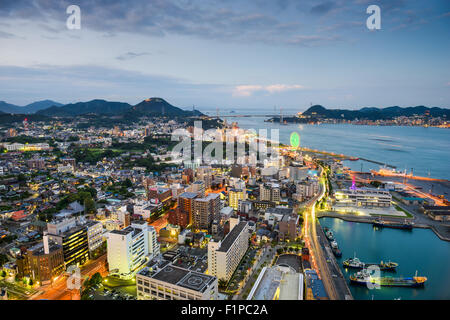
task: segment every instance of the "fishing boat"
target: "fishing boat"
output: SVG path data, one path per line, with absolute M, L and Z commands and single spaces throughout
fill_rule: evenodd
M 357 258 L 355 254 L 353 258 L 345 259 L 347 260 L 343 261 L 343 265 L 345 268 L 362 269 L 363 269 L 370 266 L 376 266 L 382 271 L 395 271 L 396 267 L 398 267 L 398 263 L 389 261 L 390 262 L 385 262 L 381 261 L 380 263 L 367 263 L 363 262 L 358 258 Z

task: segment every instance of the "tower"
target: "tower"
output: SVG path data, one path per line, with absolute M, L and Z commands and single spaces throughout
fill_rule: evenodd
M 23 121 L 24 130 L 27 131 L 28 131 L 28 121 L 26 117 Z

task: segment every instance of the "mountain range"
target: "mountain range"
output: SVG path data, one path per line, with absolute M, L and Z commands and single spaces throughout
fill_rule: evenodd
M 301 114 L 313 118 L 341 119 L 352 120 L 358 119 L 379 120 L 385 120 L 394 118 L 399 116 L 403 116 L 424 115 L 429 112 L 429 115 L 433 117 L 445 117 L 450 118 L 450 109 L 435 107 L 431 107 L 431 108 L 423 106 L 409 107 L 404 108 L 397 106 L 382 108 L 367 107 L 357 110 L 333 109 L 327 109 L 320 105 L 314 105 Z
M 157 116 L 161 115 L 177 117 L 200 116 L 204 114 L 197 110 L 184 110 L 170 104 L 162 98 L 153 97 L 145 100 L 133 106 L 127 103 L 121 102 L 108 101 L 99 99 L 83 102 L 72 103 L 64 105 L 50 100 L 46 100 L 32 103 L 22 107 L 0 101 L 0 112 L 14 114 L 33 114 L 51 117 L 73 117 L 83 115 L 94 115 L 117 116 L 133 117 L 146 116 Z
M 41 100 L 43 101 L 39 101 L 31 103 L 25 106 L 19 106 L 12 104 L 10 104 L 4 101 L 0 101 L 0 111 L 5 113 L 18 114 L 30 114 L 35 113 L 40 110 L 48 108 L 54 106 L 58 107 L 63 105 L 63 104 L 50 100 Z

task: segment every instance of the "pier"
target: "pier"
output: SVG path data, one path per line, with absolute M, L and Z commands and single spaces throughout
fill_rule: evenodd
M 383 166 L 389 167 L 395 169 L 398 167 L 391 165 L 389 165 L 389 164 L 377 161 L 364 158 L 359 158 L 359 160 L 363 160 L 364 161 L 369 162 Z
M 317 212 L 317 218 L 326 217 L 337 218 L 345 221 L 363 223 L 367 223 L 371 224 L 380 218 L 377 216 L 359 216 L 352 214 L 346 214 L 335 212 L 326 211 Z M 446 241 L 450 241 L 450 237 L 445 236 L 442 231 L 434 225 L 423 222 L 421 223 L 414 223 L 412 226 L 413 228 L 431 229 L 441 240 Z M 404 222 L 405 218 L 392 217 L 387 216 L 383 216 L 383 221 L 387 223 L 400 223 Z M 415 218 L 407 218 L 405 219 L 412 220 Z

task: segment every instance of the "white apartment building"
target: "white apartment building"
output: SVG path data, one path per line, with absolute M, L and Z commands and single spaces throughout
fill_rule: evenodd
M 138 300 L 150 300 L 154 299 L 161 300 L 217 300 L 218 294 L 218 282 L 216 277 L 196 272 L 169 264 L 161 268 L 155 267 L 145 267 L 136 274 L 137 296 Z
M 230 222 L 230 231 L 223 240 L 216 242 L 212 240 L 208 243 L 208 270 L 209 274 L 218 278 L 228 281 L 231 277 L 248 248 L 248 242 L 250 234 L 248 222 L 244 221 L 235 224 Z
M 318 192 L 319 188 L 319 184 L 317 180 L 313 180 L 311 181 L 305 181 L 297 184 L 296 187 L 296 191 L 297 195 L 301 196 L 302 199 L 306 198 L 310 198 L 312 197 Z
M 101 222 L 89 220 L 86 224 L 87 228 L 88 241 L 88 245 L 89 251 L 93 251 L 100 247 L 103 242 L 103 226 Z
M 135 272 L 147 262 L 155 256 L 159 254 L 159 245 L 157 241 L 157 235 L 155 229 L 144 221 L 137 222 L 134 222 L 129 226 L 121 230 L 113 230 L 108 234 L 107 247 L 107 257 L 109 265 L 109 269 L 110 273 L 115 273 L 122 277 L 127 278 L 134 276 Z

